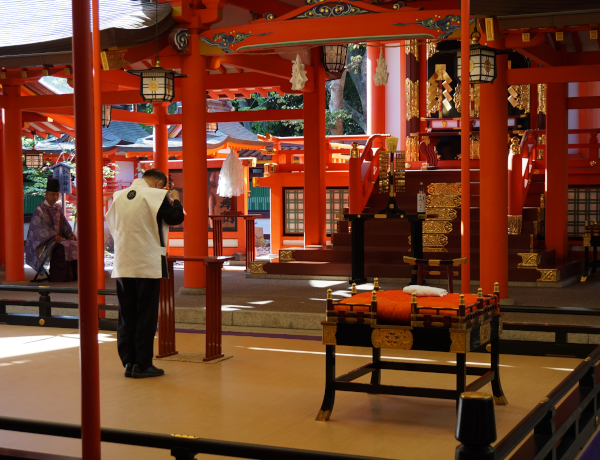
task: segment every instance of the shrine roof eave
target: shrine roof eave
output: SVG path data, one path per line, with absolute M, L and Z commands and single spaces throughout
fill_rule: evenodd
M 36 4 L 29 8 L 24 8 L 21 1 L 3 2 L 0 17 L 0 67 L 8 68 L 65 65 L 72 64 L 72 41 L 70 1 L 60 0 L 51 2 L 38 0 L 33 0 Z M 128 0 L 100 0 L 100 36 L 102 49 L 124 49 L 155 42 L 157 28 L 159 37 L 169 32 L 177 24 L 171 15 L 172 9 L 169 3 L 160 3 L 157 17 L 152 3 L 142 4 Z M 37 18 L 35 27 L 22 27 Z M 158 25 L 154 24 L 158 16 Z M 31 13 L 32 8 L 37 11 Z

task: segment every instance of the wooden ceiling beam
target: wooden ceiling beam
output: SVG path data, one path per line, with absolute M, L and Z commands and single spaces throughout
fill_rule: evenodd
M 556 50 L 550 45 L 548 43 L 544 43 L 535 47 L 525 48 L 515 48 L 515 51 L 545 67 L 561 65 L 564 58 L 563 53 Z

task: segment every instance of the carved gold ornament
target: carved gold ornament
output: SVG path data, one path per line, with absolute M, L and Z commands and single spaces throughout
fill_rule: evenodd
M 419 47 L 418 40 L 414 39 L 416 40 L 407 40 L 407 41 L 404 47 L 406 55 L 413 54 L 415 57 L 415 59 L 418 63 L 419 59 Z
M 538 86 L 538 104 L 537 113 L 547 114 L 546 113 L 546 103 L 547 85 L 543 83 L 539 83 Z M 537 143 L 540 144 L 540 142 Z
M 558 269 L 542 269 L 536 268 L 537 271 L 540 272 L 540 278 L 536 281 L 539 282 L 559 282 L 560 280 L 560 273 Z
M 537 268 L 541 261 L 541 254 L 537 253 L 518 253 L 522 260 L 517 267 L 520 268 Z
M 418 137 L 416 136 L 406 136 L 406 160 L 411 161 L 419 161 L 419 156 Z
M 519 139 L 518 137 L 513 137 L 510 142 L 511 142 L 509 153 L 513 155 L 520 155 L 521 153 Z
M 491 335 L 491 326 L 489 322 L 480 326 L 479 331 L 480 345 L 482 345 L 490 341 Z
M 155 80 L 151 80 L 148 84 L 148 88 L 151 92 L 155 92 L 158 91 L 159 87 L 159 83 Z
M 432 183 L 428 185 L 427 190 L 427 195 L 461 195 L 461 183 Z
M 449 352 L 460 353 L 466 353 L 470 351 L 470 331 L 460 332 L 450 331 L 451 344 Z
M 447 221 L 435 221 L 427 221 L 423 222 L 423 234 L 442 233 L 450 233 L 453 228 L 452 223 Z
M 448 238 L 446 235 L 436 234 L 424 234 L 423 237 L 423 246 L 432 247 L 445 247 L 448 243 Z
M 471 135 L 470 144 L 470 159 L 475 160 L 481 159 L 480 158 L 480 139 L 478 134 L 473 134 Z
M 294 257 L 293 259 L 294 250 L 280 250 L 279 253 L 279 262 L 295 261 Z
M 406 94 L 406 119 L 407 121 L 413 118 L 419 118 L 419 82 L 418 80 L 414 82 L 407 77 L 405 82 Z
M 470 98 L 471 104 L 470 115 L 473 119 L 479 117 L 480 107 L 480 84 L 474 84 L 470 86 Z
M 520 215 L 508 215 L 508 234 L 511 235 L 519 235 L 521 234 L 522 224 L 522 216 Z
M 130 65 L 131 63 L 123 58 L 128 50 L 115 50 L 111 51 L 101 51 L 101 61 L 103 70 L 107 71 L 108 70 L 119 69 Z
M 510 95 L 508 100 L 513 107 L 522 110 L 526 113 L 530 113 L 530 85 L 522 84 L 524 85 L 514 85 L 509 87 L 508 91 Z
M 337 325 L 323 325 L 323 344 L 326 345 L 337 345 L 336 339 Z
M 426 40 L 427 59 L 430 59 L 437 51 L 437 44 L 442 40 Z
M 451 221 L 457 219 L 457 210 L 450 208 L 435 208 L 428 210 L 427 219 L 428 221 L 439 220 L 444 220 Z M 437 217 L 433 217 L 434 214 Z
M 441 208 L 456 207 L 460 207 L 461 201 L 461 197 L 458 195 L 447 195 L 431 196 L 431 195 L 426 197 L 426 204 L 427 208 Z
M 263 267 L 268 262 L 251 262 L 250 265 L 250 274 L 267 274 Z
M 372 332 L 372 343 L 374 348 L 389 348 L 406 350 L 410 350 L 413 345 L 413 336 L 411 331 L 406 330 L 375 328 Z

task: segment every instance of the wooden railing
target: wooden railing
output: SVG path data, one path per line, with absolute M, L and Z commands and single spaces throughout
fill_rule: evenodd
M 376 134 L 370 136 L 361 154 L 356 158 L 350 158 L 349 167 L 349 210 L 350 214 L 358 214 L 362 212 L 371 194 L 379 173 L 379 157 L 376 153 L 381 148 L 385 148 L 385 140 L 386 136 Z

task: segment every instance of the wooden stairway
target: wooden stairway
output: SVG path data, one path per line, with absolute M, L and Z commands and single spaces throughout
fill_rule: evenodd
M 544 209 L 541 204 L 544 190 L 544 174 L 537 174 L 533 177 L 523 212 L 522 231 L 520 235 L 509 235 L 509 281 L 532 282 L 542 281 L 555 282 L 581 273 L 582 265 L 580 261 L 559 265 L 555 263 L 553 250 L 544 249 L 543 232 Z M 336 232 L 332 236 L 332 246 L 327 248 L 287 248 L 280 251 L 279 258 L 263 265 L 262 270 L 270 275 L 325 276 L 351 276 L 351 234 L 346 221 L 340 221 Z M 408 255 L 410 250 L 409 238 L 410 232 L 410 222 L 394 219 L 373 219 L 365 222 L 365 276 L 384 278 L 410 278 L 410 267 L 403 262 L 403 256 Z M 425 171 L 406 171 L 406 191 L 396 195 L 399 207 L 407 213 L 416 213 L 416 195 L 422 181 L 426 191 L 430 184 L 460 183 L 460 170 L 429 170 Z M 471 280 L 479 279 L 480 265 L 479 184 L 479 170 L 471 170 Z M 457 206 L 455 219 L 450 222 L 451 228 L 445 235 L 448 241 L 441 252 L 425 252 L 425 258 L 451 259 L 460 257 L 460 223 L 461 209 Z M 380 193 L 376 184 L 364 210 L 365 214 L 376 213 L 386 206 L 389 195 Z M 430 228 L 442 228 L 432 222 Z M 444 273 L 432 277 L 443 279 Z M 447 231 L 450 226 L 442 225 Z M 461 278 L 458 270 L 456 278 Z

